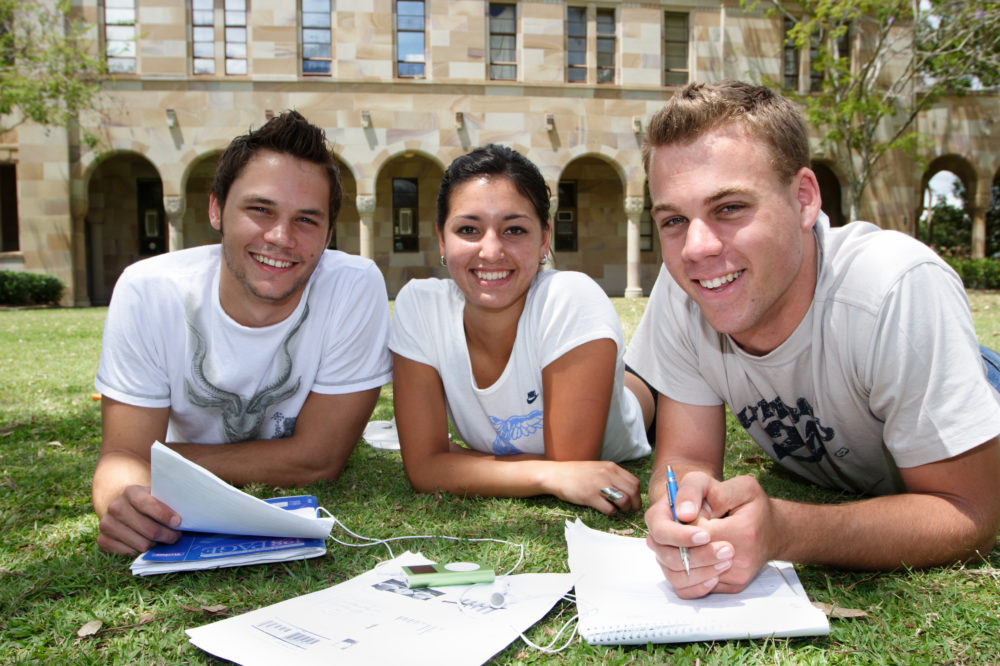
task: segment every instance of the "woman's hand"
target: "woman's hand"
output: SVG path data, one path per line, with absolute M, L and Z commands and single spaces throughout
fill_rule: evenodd
M 551 465 L 546 472 L 547 478 L 545 484 L 551 494 L 565 501 L 584 506 L 589 506 L 607 515 L 611 515 L 617 512 L 628 512 L 640 510 L 642 506 L 639 479 L 615 463 L 607 461 L 560 461 Z M 617 490 L 623 497 L 614 501 L 602 493 L 602 489 Z

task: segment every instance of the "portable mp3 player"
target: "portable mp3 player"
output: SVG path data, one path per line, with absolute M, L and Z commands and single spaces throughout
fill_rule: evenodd
M 436 587 L 454 585 L 466 585 L 480 583 L 490 583 L 494 581 L 495 575 L 494 571 L 479 563 L 471 562 L 456 562 L 444 564 L 430 564 L 401 566 L 409 588 Z

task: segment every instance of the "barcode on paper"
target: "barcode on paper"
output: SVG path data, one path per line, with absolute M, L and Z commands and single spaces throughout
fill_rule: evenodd
M 299 649 L 308 649 L 324 641 L 323 637 L 285 622 L 275 619 L 268 619 L 254 625 L 254 628 L 283 642 Z

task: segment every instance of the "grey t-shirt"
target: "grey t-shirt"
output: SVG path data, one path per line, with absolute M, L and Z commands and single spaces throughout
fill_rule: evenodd
M 887 494 L 905 491 L 898 470 L 953 457 L 995 437 L 1000 431 L 1000 398 L 986 380 L 966 296 L 958 276 L 926 246 L 903 234 L 859 221 L 833 230 L 822 215 L 814 229 L 819 252 L 817 284 L 812 305 L 794 333 L 771 353 L 759 357 L 744 352 L 729 336 L 714 331 L 693 302 L 662 267 L 644 315 L 626 354 L 626 362 L 663 394 L 682 403 L 711 406 L 725 402 L 760 447 L 783 466 L 820 485 L 868 494 Z

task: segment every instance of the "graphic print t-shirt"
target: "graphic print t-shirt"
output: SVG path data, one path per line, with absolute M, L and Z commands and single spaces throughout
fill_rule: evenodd
M 294 312 L 280 323 L 255 329 L 237 324 L 223 311 L 219 302 L 220 251 L 218 244 L 169 253 L 129 265 L 116 285 L 105 325 L 101 359 L 95 383 L 98 392 L 136 407 L 171 407 L 167 441 L 218 443 L 288 437 L 293 433 L 297 416 L 309 393 L 342 394 L 378 387 L 391 379 L 391 359 L 387 350 L 388 308 L 382 275 L 370 260 L 326 250 Z
M 542 368 L 580 344 L 603 338 L 614 339 L 619 351 L 613 392 L 601 455 L 602 459 L 618 461 L 637 458 L 650 453 L 637 400 L 624 386 L 622 360 L 623 336 L 617 314 L 601 288 L 585 274 L 565 271 L 542 271 L 533 280 L 519 323 L 514 348 L 502 375 L 489 387 L 478 387 L 473 377 L 463 326 L 464 296 L 452 280 L 411 280 L 397 296 L 390 340 L 391 350 L 409 359 L 435 367 L 442 379 L 449 415 L 464 442 L 474 449 L 495 454 L 544 453 Z

